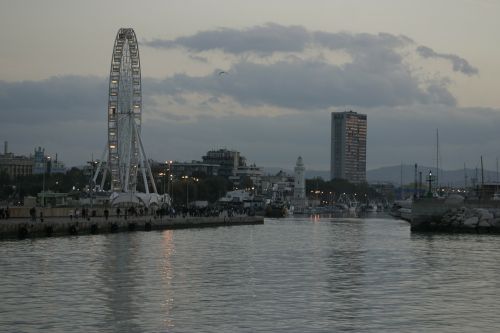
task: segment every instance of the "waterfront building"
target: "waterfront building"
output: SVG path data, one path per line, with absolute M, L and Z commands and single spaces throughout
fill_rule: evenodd
M 58 162 L 58 158 L 57 153 L 55 160 L 52 160 L 50 156 L 45 155 L 45 149 L 41 147 L 37 147 L 39 148 L 35 148 L 34 155 L 33 171 L 31 172 L 34 174 L 41 174 L 46 173 L 50 174 L 65 173 L 66 169 L 65 164 L 59 161 Z
M 203 162 L 209 164 L 215 164 L 219 165 L 218 175 L 229 179 L 230 176 L 235 176 L 237 168 L 246 166 L 246 159 L 237 151 L 224 149 L 220 149 L 216 150 L 209 151 L 206 155 L 202 157 Z
M 41 174 L 46 173 L 47 167 L 47 163 L 49 159 L 49 158 L 45 156 L 45 149 L 38 147 L 39 148 L 35 148 L 34 155 L 33 175 L 34 174 Z
M 248 181 L 250 181 L 252 185 L 254 192 L 256 189 L 259 193 L 261 186 L 263 173 L 262 169 L 254 164 L 248 166 L 239 166 L 235 171 L 234 176 L 229 176 L 228 179 L 233 183 L 234 187 L 238 188 L 242 188 L 246 186 Z
M 331 160 L 330 171 L 331 179 L 344 179 L 354 183 L 366 182 L 366 148 L 367 126 L 367 116 L 351 111 L 345 112 L 332 112 L 331 127 Z
M 262 186 L 262 193 L 265 197 L 274 201 L 285 201 L 291 199 L 293 196 L 293 192 L 295 179 L 294 176 L 287 173 L 282 170 L 280 170 L 277 174 L 273 175 L 267 175 L 262 177 L 261 188 Z
M 173 161 L 170 163 L 162 163 L 154 161 L 150 162 L 153 173 L 156 174 L 165 173 L 171 175 L 176 178 L 179 178 L 183 176 L 198 176 L 202 175 L 211 176 L 217 176 L 220 166 L 217 164 L 211 164 L 193 160 L 194 161 L 189 162 L 185 162 Z
M 9 177 L 14 178 L 20 176 L 27 176 L 32 175 L 33 167 L 33 158 L 31 157 L 14 155 L 13 153 L 8 151 L 8 143 L 6 140 L 4 143 L 4 154 L 0 154 L 0 172 L 5 172 Z

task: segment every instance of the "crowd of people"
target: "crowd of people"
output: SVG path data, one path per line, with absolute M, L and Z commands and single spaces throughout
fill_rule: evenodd
M 254 216 L 256 211 L 252 208 L 246 208 L 235 206 L 228 206 L 224 207 L 218 206 L 196 207 L 177 206 L 151 207 L 137 207 L 131 206 L 127 207 L 105 208 L 102 212 L 102 216 L 107 220 L 112 216 L 116 218 L 124 218 L 124 219 L 143 216 L 152 216 L 155 218 L 160 218 L 167 217 L 171 218 L 184 217 L 217 217 L 222 216 L 227 217 L 247 215 L 248 216 Z M 82 208 L 76 208 L 70 209 L 69 214 L 70 220 L 77 220 L 80 218 L 90 220 L 91 217 L 96 217 L 100 216 L 97 209 Z M 43 222 L 43 210 L 37 211 L 37 207 L 32 207 L 29 211 L 30 217 L 33 222 L 39 218 Z M 0 209 L 0 219 L 8 219 L 10 216 L 9 207 Z
M 161 208 L 156 211 L 156 216 L 159 217 L 167 216 L 172 218 L 177 217 L 212 217 L 225 216 L 230 217 L 236 215 L 246 215 L 248 216 L 255 215 L 255 211 L 251 208 L 229 207 L 218 207 L 214 206 L 210 207 L 193 207 L 179 206 L 177 207 L 167 207 Z

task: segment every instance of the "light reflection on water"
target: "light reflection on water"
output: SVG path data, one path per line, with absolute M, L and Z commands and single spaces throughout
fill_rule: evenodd
M 0 331 L 37 332 L 41 331 L 80 332 L 96 331 L 107 332 L 314 332 L 346 331 L 443 332 L 499 331 L 500 323 L 497 319 L 500 305 L 497 295 L 500 290 L 499 268 L 500 238 L 494 235 L 412 234 L 406 222 L 385 218 L 337 218 L 316 216 L 309 218 L 268 219 L 264 225 L 126 233 L 0 242 Z

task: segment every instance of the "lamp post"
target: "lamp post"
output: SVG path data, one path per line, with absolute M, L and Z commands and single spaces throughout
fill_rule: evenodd
M 172 205 L 173 207 L 174 194 L 173 196 L 174 192 L 173 179 L 173 175 L 171 174 L 170 173 L 169 178 L 170 192 L 170 196 Z
M 197 183 L 199 180 L 199 178 L 194 177 L 190 177 L 186 175 L 184 176 L 180 177 L 186 181 L 186 207 L 188 207 L 189 201 L 189 181 L 190 179 Z M 196 196 L 195 194 L 195 198 L 196 200 Z M 196 191 L 196 186 L 195 189 Z
M 188 184 L 189 184 L 188 182 L 189 176 L 182 176 L 181 178 L 185 180 L 186 182 L 186 208 L 188 207 L 189 199 L 189 189 Z
M 167 168 L 167 172 L 166 173 L 168 177 L 167 182 L 168 180 L 167 189 L 167 190 L 170 194 L 170 181 L 172 173 L 172 161 L 170 160 L 165 162 Z
M 43 160 L 43 166 L 42 189 L 42 207 L 45 207 L 45 174 L 47 171 L 48 164 L 50 163 L 50 156 L 46 157 L 48 158 L 46 160 L 44 155 Z
M 162 172 L 161 172 L 158 174 L 159 178 L 160 176 L 162 180 L 162 184 L 163 194 L 165 194 L 165 180 L 166 174 Z
M 428 191 L 427 195 L 428 197 L 432 197 L 432 184 L 435 180 L 436 179 L 435 176 L 432 175 L 432 171 L 430 170 L 429 169 L 429 173 L 426 180 L 428 183 Z

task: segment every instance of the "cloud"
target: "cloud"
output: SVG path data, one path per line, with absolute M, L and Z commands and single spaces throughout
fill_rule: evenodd
M 308 112 L 293 111 L 285 114 L 252 113 L 256 107 L 240 106 L 244 113 L 231 113 L 231 106 L 225 105 L 225 98 L 207 98 L 212 108 L 229 111 L 218 113 L 204 113 L 200 116 L 191 116 L 206 107 L 187 97 L 181 104 L 170 98 L 168 103 L 156 96 L 164 87 L 165 82 L 144 78 L 144 108 L 142 132 L 144 145 L 149 157 L 159 160 L 171 159 L 186 160 L 198 159 L 209 149 L 224 147 L 238 150 L 252 162 L 266 166 L 292 167 L 298 155 L 302 155 L 309 169 L 328 169 L 330 143 L 330 111 L 344 109 L 340 107 Z M 0 127 L 1 140 L 9 140 L 11 149 L 17 153 L 30 154 L 35 146 L 44 146 L 50 154 L 59 153 L 59 158 L 70 165 L 81 165 L 93 154 L 95 158 L 99 157 L 105 144 L 107 127 L 106 119 L 107 87 L 105 78 L 70 76 L 47 80 L 7 84 L 2 81 L 0 93 L 3 103 L 10 105 L 9 109 L 2 108 Z M 484 108 L 462 108 L 429 102 L 388 106 L 359 106 L 353 110 L 368 114 L 368 168 L 405 162 L 432 165 L 435 154 L 435 129 L 439 128 L 443 163 L 447 168 L 460 167 L 465 162 L 473 167 L 481 154 L 487 161 L 493 161 L 497 154 L 498 130 L 500 126 L 500 110 Z M 68 93 L 73 89 L 78 89 L 78 93 L 65 99 L 63 92 L 46 88 L 47 83 Z M 198 87 L 201 81 L 195 80 L 181 85 Z M 184 91 L 174 82 L 167 81 L 174 84 L 173 91 Z M 22 98 L 22 107 L 16 107 L 16 99 Z M 230 75 L 240 75 L 240 68 Z M 189 77 L 180 77 L 180 81 L 185 80 L 189 81 Z M 215 81 L 209 84 L 227 84 Z M 265 85 L 262 90 L 272 87 Z
M 405 161 L 432 164 L 435 128 L 440 127 L 443 155 L 450 154 L 449 163 L 461 163 L 458 159 L 474 160 L 480 152 L 485 156 L 497 153 L 498 109 L 456 108 L 456 100 L 449 90 L 451 81 L 442 76 L 432 80 L 411 70 L 405 51 L 415 52 L 415 42 L 408 37 L 389 34 L 357 34 L 345 32 L 335 33 L 308 30 L 302 27 L 269 24 L 245 29 L 217 29 L 165 41 L 157 40 L 147 42 L 150 47 L 187 48 L 191 58 L 209 67 L 216 57 L 201 52 L 220 50 L 232 56 L 224 58 L 226 75 L 218 75 L 220 69 L 215 68 L 207 75 L 177 74 L 160 79 L 143 77 L 143 99 L 144 107 L 142 133 L 146 151 L 150 157 L 160 160 L 170 159 L 185 160 L 199 159 L 208 149 L 225 147 L 239 150 L 250 161 L 259 165 L 292 167 L 298 155 L 302 155 L 308 168 L 329 169 L 330 111 L 348 108 L 368 114 L 368 168 Z M 3 140 L 9 140 L 13 150 L 19 153 L 31 152 L 35 146 L 42 145 L 50 152 L 58 152 L 61 159 L 72 165 L 81 164 L 93 154 L 99 156 L 106 140 L 107 77 L 62 76 L 40 81 L 0 82 L 0 132 Z M 453 62 L 453 56 L 438 54 L 430 50 L 419 51 L 429 57 L 442 57 Z M 463 64 L 458 67 L 465 74 L 475 72 Z M 259 56 L 247 56 L 250 52 Z
M 161 159 L 174 154 L 173 159 L 187 160 L 198 159 L 209 149 L 224 147 L 241 151 L 244 156 L 258 165 L 287 167 L 292 168 L 298 155 L 303 155 L 307 168 L 328 170 L 329 166 L 330 136 L 330 111 L 320 111 L 311 113 L 296 113 L 271 117 L 235 115 L 226 115 L 222 117 L 206 117 L 189 122 L 174 122 L 157 120 L 143 124 L 145 139 L 148 143 L 148 151 L 156 158 Z M 354 110 L 368 114 L 368 168 L 398 164 L 402 161 L 406 164 L 435 165 L 435 130 L 439 127 L 442 162 L 447 169 L 463 167 L 463 163 L 474 167 L 480 156 L 492 163 L 497 155 L 498 129 L 500 125 L 499 110 L 487 108 L 461 108 L 429 104 L 400 107 L 362 108 Z
M 458 56 L 453 54 L 437 53 L 432 49 L 428 47 L 424 46 L 419 46 L 416 50 L 418 54 L 424 58 L 438 58 L 447 60 L 451 63 L 453 67 L 453 71 L 462 73 L 469 76 L 476 75 L 479 73 L 479 70 L 468 63 L 468 61 Z
M 244 106 L 259 106 L 266 105 L 301 110 L 325 109 L 338 106 L 358 106 L 367 107 L 408 105 L 416 103 L 438 103 L 454 105 L 456 101 L 445 85 L 434 83 L 423 89 L 420 81 L 400 62 L 391 62 L 390 58 L 381 56 L 372 58 L 370 62 L 358 61 L 343 65 L 337 65 L 318 60 L 306 60 L 298 59 L 266 64 L 260 64 L 242 61 L 233 65 L 229 70 L 229 74 L 223 76 L 217 75 L 217 71 L 206 76 L 194 77 L 184 74 L 178 74 L 157 82 L 146 83 L 147 90 L 154 94 L 173 95 L 197 92 L 217 96 L 229 96 Z
M 287 26 L 271 23 L 260 26 L 255 26 L 243 29 L 225 28 L 204 31 L 188 36 L 184 36 L 173 39 L 155 39 L 142 42 L 145 46 L 168 49 L 175 48 L 184 48 L 191 52 L 196 53 L 215 50 L 220 50 L 228 54 L 238 55 L 252 53 L 269 56 L 278 52 L 299 53 L 303 52 L 308 48 L 325 48 L 331 50 L 342 50 L 358 61 L 375 57 L 382 57 L 400 63 L 401 56 L 397 50 L 411 45 L 415 45 L 415 41 L 405 35 L 395 35 L 387 33 L 380 33 L 376 34 L 362 33 L 311 31 L 301 26 Z M 469 64 L 467 60 L 457 55 L 444 53 L 438 53 L 426 46 L 418 46 L 415 51 L 424 58 L 442 58 L 452 63 L 453 71 L 462 73 L 469 76 L 479 74 L 478 69 Z
M 91 76 L 74 76 L 53 77 L 40 81 L 26 81 L 16 82 L 0 81 L 0 105 L 2 105 L 1 117 L 3 123 L 24 123 L 37 124 L 41 123 L 68 120 L 87 120 L 99 117 L 99 112 L 105 112 L 107 103 L 107 79 Z
M 157 39 L 144 42 L 146 46 L 158 48 L 183 48 L 188 50 L 190 56 L 198 56 L 202 52 L 218 50 L 236 57 L 225 70 L 231 73 L 222 77 L 215 75 L 219 70 L 204 76 L 191 76 L 187 74 L 177 74 L 155 83 L 153 90 L 158 94 L 171 95 L 190 93 L 201 93 L 219 96 L 229 96 L 242 105 L 251 106 L 266 105 L 299 110 L 321 109 L 344 106 L 363 107 L 395 106 L 417 104 L 433 104 L 456 105 L 456 100 L 449 90 L 450 81 L 442 75 L 425 75 L 428 73 L 414 71 L 408 59 L 408 52 L 415 52 L 415 42 L 407 36 L 384 33 L 373 34 L 363 33 L 312 31 L 300 26 L 286 26 L 269 23 L 244 29 L 222 28 L 204 31 L 170 40 Z M 469 75 L 477 73 L 477 69 L 473 67 L 464 59 L 452 54 L 438 54 L 428 47 L 420 46 L 416 49 L 421 56 L 445 58 L 453 63 L 453 70 Z M 341 62 L 339 52 L 348 56 L 347 61 Z M 268 56 L 264 62 L 259 55 Z
M 361 53 L 370 53 L 374 50 L 392 50 L 406 46 L 415 42 L 409 38 L 403 35 L 398 36 L 386 33 L 373 34 L 365 33 L 354 33 L 342 32 L 336 33 L 317 31 L 312 34 L 312 39 L 315 44 L 321 46 L 326 47 L 330 49 L 347 50 L 352 54 Z
M 262 54 L 271 54 L 275 52 L 299 52 L 303 51 L 306 45 L 310 40 L 309 32 L 304 28 L 300 26 L 285 26 L 269 23 L 262 26 L 256 26 L 249 28 L 240 30 L 228 28 L 223 28 L 199 32 L 191 36 L 180 37 L 170 40 L 154 39 L 150 41 L 145 41 L 141 44 L 155 48 L 171 48 L 182 47 L 195 52 L 199 52 L 219 49 L 226 53 L 239 54 L 247 52 L 252 52 Z

